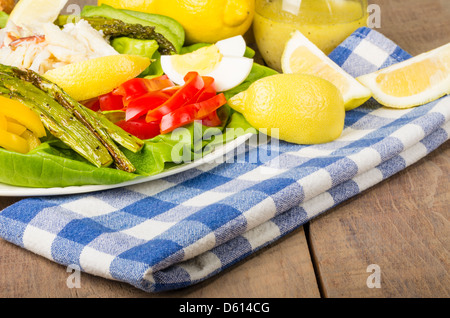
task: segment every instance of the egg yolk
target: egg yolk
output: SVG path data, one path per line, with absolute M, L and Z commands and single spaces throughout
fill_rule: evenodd
M 206 75 L 213 71 L 222 60 L 223 56 L 216 45 L 212 45 L 205 47 L 201 48 L 193 52 L 181 55 L 176 55 L 172 56 L 172 66 L 178 73 L 185 74 L 191 71 L 196 71 L 202 76 Z

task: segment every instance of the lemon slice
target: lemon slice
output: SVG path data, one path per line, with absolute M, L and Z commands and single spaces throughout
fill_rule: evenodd
M 8 21 L 12 21 L 15 25 L 23 27 L 32 26 L 36 26 L 50 22 L 54 22 L 68 1 L 69 0 L 20 0 L 15 6 L 11 13 Z
M 121 54 L 94 58 L 53 69 L 45 73 L 44 77 L 58 85 L 68 93 L 73 98 L 79 101 L 91 99 L 110 92 L 121 84 L 137 76 L 151 64 L 150 58 L 132 55 Z
M 318 76 L 331 82 L 340 90 L 343 96 L 346 111 L 353 109 L 361 105 L 371 97 L 372 93 L 368 88 L 364 86 L 341 68 L 326 55 L 314 44 L 299 31 L 294 31 L 286 44 L 282 57 L 282 70 L 284 74 L 296 73 L 300 73 Z
M 382 105 L 394 108 L 408 108 L 418 106 L 430 102 L 450 93 L 450 43 L 443 46 L 378 71 L 357 78 L 360 82 L 372 90 L 375 98 Z

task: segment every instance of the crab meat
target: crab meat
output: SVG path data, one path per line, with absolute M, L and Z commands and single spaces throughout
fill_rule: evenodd
M 39 26 L 40 34 L 30 34 L 29 29 L 15 26 L 9 23 L 7 28 L 0 30 L 0 63 L 18 67 L 31 69 L 41 74 L 55 68 L 97 57 L 119 54 L 109 43 L 102 33 L 92 28 L 86 20 L 81 20 L 76 23 L 69 23 L 62 29 L 52 23 L 46 23 Z
M 23 44 L 25 42 L 31 42 L 35 44 L 41 43 L 45 41 L 45 36 L 39 35 L 35 35 L 37 36 L 32 36 L 20 38 L 15 38 L 9 45 L 14 51 L 18 46 Z

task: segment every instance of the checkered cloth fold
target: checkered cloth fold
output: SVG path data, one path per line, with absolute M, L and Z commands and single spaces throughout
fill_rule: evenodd
M 84 272 L 114 280 L 122 281 L 148 292 L 172 290 L 198 283 L 220 272 L 287 234 L 324 212 L 402 170 L 425 156 L 450 138 L 450 97 L 446 97 L 423 106 L 404 110 L 383 108 L 372 99 L 362 106 L 347 113 L 344 133 L 338 140 L 327 144 L 306 146 L 292 144 L 276 140 L 252 142 L 222 162 L 213 162 L 167 178 L 119 189 L 84 194 L 24 199 L 0 212 L 0 237 L 60 264 L 77 266 Z M 360 28 L 329 56 L 349 73 L 356 77 L 412 57 L 378 32 L 367 28 Z

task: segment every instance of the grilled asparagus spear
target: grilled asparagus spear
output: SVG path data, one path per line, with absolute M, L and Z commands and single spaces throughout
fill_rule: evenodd
M 145 26 L 138 24 L 129 24 L 117 19 L 112 19 L 101 17 L 84 17 L 82 18 L 78 16 L 68 15 L 61 15 L 55 22 L 55 24 L 61 27 L 70 22 L 75 23 L 82 19 L 87 21 L 92 27 L 98 31 L 102 31 L 105 36 L 109 36 L 110 38 L 121 37 L 130 37 L 135 39 L 156 40 L 159 46 L 159 52 L 166 55 L 176 53 L 174 45 L 159 33 L 155 32 L 155 28 L 151 26 Z
M 87 108 L 80 104 L 57 85 L 34 72 L 30 70 L 24 70 L 16 68 L 11 68 L 12 75 L 24 80 L 30 82 L 34 85 L 48 94 L 76 116 L 81 121 L 85 121 L 91 126 L 105 139 L 112 138 L 116 143 L 133 152 L 139 151 L 143 146 L 143 141 L 127 133 L 115 125 L 102 115 Z M 0 73 L 5 68 L 0 65 Z
M 23 103 L 32 109 L 40 116 L 41 120 L 50 133 L 65 143 L 85 158 L 98 167 L 107 166 L 111 165 L 113 161 L 110 155 L 97 138 L 93 137 L 87 128 L 82 124 L 69 112 L 47 95 L 39 90 L 30 83 L 21 81 L 15 78 L 5 74 L 0 74 L 1 85 L 9 91 L 9 96 Z
M 46 127 L 50 132 L 92 163 L 97 166 L 107 166 L 114 162 L 118 169 L 134 173 L 135 168 L 114 142 L 111 137 L 121 145 L 135 152 L 139 151 L 143 145 L 143 141 L 129 134 L 96 113 L 88 109 L 73 99 L 58 86 L 30 70 L 25 70 L 0 64 L 0 94 L 7 94 L 12 98 L 19 100 L 39 114 Z

